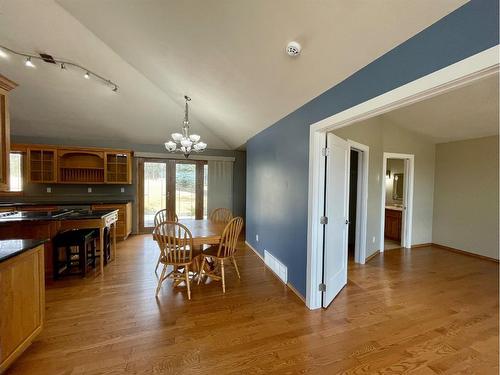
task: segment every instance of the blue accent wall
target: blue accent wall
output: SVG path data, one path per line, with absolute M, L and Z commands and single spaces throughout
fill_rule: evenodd
M 288 267 L 288 280 L 305 297 L 306 286 L 307 240 L 309 126 L 313 123 L 445 67 L 496 45 L 499 41 L 498 17 L 499 11 L 498 0 L 472 0 L 389 52 L 255 136 L 247 142 L 247 181 L 246 240 L 263 255 L 264 248 L 274 255 Z

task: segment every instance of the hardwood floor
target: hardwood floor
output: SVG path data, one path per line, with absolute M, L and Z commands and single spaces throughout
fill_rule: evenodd
M 375 257 L 365 266 L 351 264 L 348 285 L 327 310 L 309 311 L 295 294 L 280 283 L 250 249 L 241 244 L 237 254 L 242 280 L 238 281 L 234 270 L 228 267 L 226 295 L 222 295 L 220 284 L 192 285 L 192 300 L 188 302 L 184 286 L 172 290 L 170 282 L 165 282 L 157 301 L 154 296 L 157 279 L 153 272 L 157 256 L 153 242 L 148 236 L 134 236 L 119 244 L 117 260 L 107 267 L 104 278 L 66 279 L 49 284 L 46 294 L 47 302 L 46 324 L 42 334 L 8 372 L 8 374 L 287 374 L 301 373 L 322 374 L 498 374 L 498 292 L 498 264 L 430 247 L 407 250 L 394 250 Z

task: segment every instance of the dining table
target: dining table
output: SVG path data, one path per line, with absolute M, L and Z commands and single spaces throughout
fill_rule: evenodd
M 202 249 L 203 245 L 214 245 L 219 244 L 223 232 L 226 225 L 225 223 L 221 223 L 213 222 L 208 219 L 180 219 L 179 223 L 187 227 L 191 234 L 194 247 L 200 250 Z

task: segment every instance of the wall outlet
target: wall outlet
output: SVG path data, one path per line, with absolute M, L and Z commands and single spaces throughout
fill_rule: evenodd
M 47 193 L 51 193 L 52 191 L 51 187 L 47 187 L 46 190 Z
M 90 187 L 88 187 L 87 190 L 88 193 L 92 193 L 92 188 Z
M 255 237 L 256 237 L 256 242 L 259 242 L 259 236 L 257 233 Z
M 376 238 L 374 235 L 372 238 L 372 243 L 375 243 L 376 239 Z
M 125 188 L 123 187 L 121 187 L 120 190 L 121 193 L 124 193 L 125 192 Z

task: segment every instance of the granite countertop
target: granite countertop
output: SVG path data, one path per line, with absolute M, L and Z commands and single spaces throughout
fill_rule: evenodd
M 102 218 L 111 213 L 118 211 L 117 209 L 91 210 L 83 209 L 76 209 L 72 210 L 41 211 L 15 211 L 3 213 L 0 214 L 0 223 L 40 221 L 55 221 L 74 220 L 97 219 Z
M 25 207 L 34 206 L 62 206 L 69 205 L 73 206 L 82 205 L 105 204 L 125 204 L 133 201 L 129 199 L 115 200 L 97 200 L 81 201 L 70 201 L 72 200 L 58 202 L 54 201 L 50 201 L 42 202 L 43 201 L 35 202 L 0 202 L 0 207 L 18 207 L 27 206 Z
M 10 240 L 0 240 L 0 263 L 18 255 L 22 253 L 32 249 L 48 241 L 47 239 L 36 240 L 30 239 L 14 239 Z
M 386 205 L 385 208 L 387 209 L 399 211 L 403 211 L 403 208 L 399 206 L 391 205 Z

